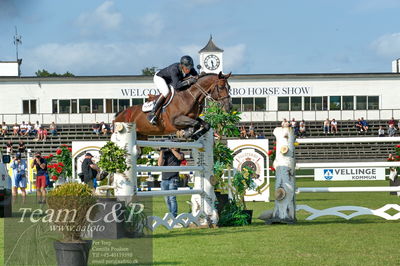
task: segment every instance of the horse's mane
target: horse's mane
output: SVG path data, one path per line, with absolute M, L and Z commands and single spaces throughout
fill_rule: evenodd
M 201 73 L 200 73 L 198 77 L 199 79 L 204 77 L 213 75 L 214 76 L 218 74 L 212 73 L 207 73 L 203 72 Z

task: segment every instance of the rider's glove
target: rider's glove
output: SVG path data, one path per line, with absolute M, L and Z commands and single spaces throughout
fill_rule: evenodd
M 192 84 L 196 83 L 197 79 L 195 77 L 191 77 L 186 81 L 188 81 L 188 85 L 192 85 Z

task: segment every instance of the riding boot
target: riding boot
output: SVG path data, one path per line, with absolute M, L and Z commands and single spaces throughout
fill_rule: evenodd
M 158 99 L 156 101 L 153 108 L 148 117 L 149 122 L 154 125 L 158 124 L 157 123 L 157 115 L 156 115 L 159 109 L 160 109 L 164 102 L 165 97 L 162 95 L 160 95 Z

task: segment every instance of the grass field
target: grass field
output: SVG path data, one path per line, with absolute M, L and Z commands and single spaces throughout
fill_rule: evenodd
M 302 211 L 297 213 L 298 222 L 294 225 L 266 225 L 256 218 L 262 211 L 273 208 L 273 203 L 248 203 L 248 207 L 254 210 L 253 225 L 242 227 L 231 227 L 211 229 L 177 229 L 173 231 L 168 231 L 163 228 L 158 228 L 153 235 L 153 259 L 155 265 L 400 265 L 400 259 L 398 255 L 400 247 L 400 221 L 387 221 L 379 217 L 365 216 L 357 217 L 349 221 L 336 217 L 326 217 L 311 221 L 304 220 L 308 213 Z M 389 203 L 396 203 L 400 205 L 400 198 L 384 193 L 315 193 L 301 194 L 297 196 L 297 204 L 305 204 L 318 209 L 342 205 L 362 206 L 372 208 L 378 208 Z M 388 181 L 364 181 L 362 182 L 331 182 L 328 186 L 388 186 Z M 162 198 L 156 198 L 153 203 L 154 213 L 160 215 L 164 213 L 166 208 Z M 327 186 L 327 183 L 303 179 L 297 182 L 297 186 Z M 190 197 L 182 196 L 178 198 L 180 211 L 186 211 L 190 208 L 185 202 Z M 3 234 L 0 240 L 0 254 L 3 255 Z M 0 225 L 3 226 L 3 219 L 0 219 Z M 389 211 L 391 215 L 397 211 Z

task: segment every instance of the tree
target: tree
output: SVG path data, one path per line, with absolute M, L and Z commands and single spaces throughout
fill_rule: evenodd
M 143 69 L 142 70 L 142 75 L 148 76 L 152 76 L 156 73 L 157 69 L 157 67 L 153 67 L 155 66 L 151 67 L 147 67 Z
M 44 69 L 40 70 L 40 69 L 34 74 L 38 77 L 72 77 L 76 76 L 68 71 L 63 74 L 59 74 L 55 72 L 51 73 Z

